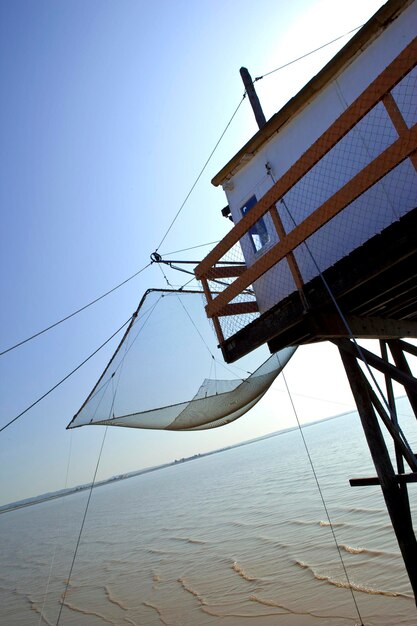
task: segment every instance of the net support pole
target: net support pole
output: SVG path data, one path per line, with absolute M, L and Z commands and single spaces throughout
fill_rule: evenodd
M 388 451 L 369 392 L 369 384 L 358 364 L 357 359 L 351 354 L 339 347 L 341 357 L 358 410 L 364 432 L 377 474 L 379 483 L 381 487 L 387 508 L 417 604 L 417 542 L 413 528 L 408 498 L 404 496 L 404 491 L 399 484 Z
M 240 70 L 240 74 L 245 87 L 246 92 L 248 96 L 257 123 L 260 130 L 266 123 L 266 119 L 264 114 L 258 97 L 254 86 L 253 81 L 247 68 L 241 66 Z

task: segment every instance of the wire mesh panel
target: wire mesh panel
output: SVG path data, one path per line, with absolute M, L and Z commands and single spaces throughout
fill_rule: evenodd
M 392 90 L 392 95 L 398 107 L 407 127 L 411 128 L 417 121 L 417 109 L 415 97 L 417 86 L 417 68 L 413 68 Z

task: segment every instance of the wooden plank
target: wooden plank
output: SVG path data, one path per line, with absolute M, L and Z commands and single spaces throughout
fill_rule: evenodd
M 330 339 L 340 337 L 345 337 L 350 338 L 352 335 L 357 338 L 376 339 L 394 339 L 408 337 L 417 338 L 417 322 L 413 322 L 377 317 L 369 317 L 350 315 L 345 316 L 348 326 L 345 325 L 339 314 L 326 311 L 318 313 L 311 313 L 309 317 L 312 333 L 318 339 Z
M 403 493 L 398 484 L 387 447 L 365 385 L 364 376 L 354 356 L 350 355 L 342 349 L 340 353 L 356 403 L 363 428 L 371 454 L 385 501 L 413 590 L 415 598 L 417 598 L 417 543 L 413 527 L 408 501 L 403 497 Z
M 349 480 L 350 486 L 369 486 L 380 485 L 379 477 L 364 477 L 362 478 L 353 478 Z M 395 477 L 396 481 L 400 484 L 417 482 L 417 472 L 411 472 L 413 473 L 401 474 L 396 474 Z
M 408 127 L 402 115 L 394 98 L 391 93 L 387 93 L 384 97 L 382 101 L 391 120 L 399 136 L 400 136 L 407 131 Z M 417 172 L 417 154 L 413 154 L 409 158 Z
M 393 381 L 388 374 L 385 374 L 385 385 L 387 393 L 387 398 L 389 409 L 389 416 L 398 434 L 398 416 L 397 412 L 393 385 Z M 397 467 L 397 471 L 400 475 L 405 473 L 403 450 L 397 441 L 394 441 L 394 447 Z M 388 350 L 388 345 L 386 341 L 380 339 L 379 341 L 382 358 L 386 361 L 389 361 Z M 408 504 L 409 505 L 408 491 L 406 485 L 402 487 L 403 497 L 407 498 Z M 417 460 L 414 454 L 412 452 L 414 465 L 417 461 Z
M 224 337 L 222 329 L 218 318 L 213 318 L 213 323 L 217 338 L 220 344 L 224 343 L 225 338 Z M 207 279 L 204 278 L 200 281 L 202 282 L 203 290 L 208 303 L 212 300 L 212 295 L 209 288 Z
M 399 342 L 402 350 L 411 354 L 417 357 L 417 346 L 412 345 L 405 341 L 402 340 Z
M 290 252 L 287 256 L 287 261 L 296 286 L 300 293 L 301 298 L 304 299 L 303 288 L 303 281 L 301 273 L 293 252 Z M 285 232 L 283 224 L 280 216 L 278 210 L 275 205 L 271 209 L 269 213 L 272 219 L 275 228 L 278 235 L 279 239 L 284 239 L 287 233 Z
M 249 301 L 245 302 L 228 304 L 223 308 L 221 313 L 221 317 L 226 316 L 230 316 L 246 314 L 251 313 L 258 313 L 259 311 L 258 306 L 256 301 Z
M 206 308 L 207 315 L 211 317 L 219 314 L 221 308 L 281 260 L 336 215 L 411 154 L 417 147 L 417 123 L 410 130 L 392 144 L 347 183 L 313 213 L 302 222 L 282 240 L 276 244 L 250 267 L 243 275 L 238 278 L 215 299 L 210 302 Z M 251 214 L 254 210 L 253 208 L 247 215 Z
M 210 280 L 213 280 L 223 278 L 236 277 L 242 275 L 246 271 L 247 267 L 246 265 L 235 265 L 237 266 L 231 265 L 232 266 L 216 266 L 211 269 L 209 275 L 206 277 Z
M 368 380 L 363 375 L 363 384 L 367 386 L 369 398 L 378 414 L 391 436 L 395 444 L 398 448 L 401 454 L 407 462 L 412 471 L 417 471 L 417 460 L 414 454 L 404 440 L 397 423 L 395 422 L 396 416 L 395 409 L 392 415 L 388 413 L 385 406 L 384 406 L 374 390 Z M 385 375 L 389 378 L 389 373 Z M 398 471 L 403 472 L 403 469 Z
M 395 339 L 388 341 L 388 345 L 393 357 L 397 367 L 412 377 L 412 372 L 402 349 L 401 345 L 399 341 Z M 406 392 L 411 406 L 413 410 L 415 415 L 417 416 L 417 393 L 406 386 Z
M 388 303 L 389 314 L 396 318 L 408 319 L 413 317 L 415 315 L 417 308 L 417 286 L 412 286 L 407 294 L 403 294 L 402 297 Z
M 257 319 L 252 322 L 230 338 L 225 341 L 221 346 L 225 361 L 229 363 L 233 362 L 260 346 L 270 341 L 279 334 L 283 336 L 283 344 L 279 347 L 285 347 L 291 345 L 298 345 L 298 340 L 302 341 L 302 338 L 309 334 L 309 330 L 306 326 L 306 322 L 304 312 L 304 307 L 297 291 L 290 300 L 288 307 L 282 308 L 278 311 L 270 310 Z M 301 319 L 304 323 L 300 324 Z
M 417 393 L 417 379 L 405 372 L 401 371 L 398 367 L 386 362 L 381 358 L 361 346 L 359 352 L 356 345 L 352 342 L 346 339 L 336 339 L 332 341 L 338 346 L 341 351 L 361 360 L 366 361 L 370 365 L 384 374 L 386 373 L 394 380 L 401 384 L 406 388 L 410 389 L 415 393 Z
M 408 294 L 417 288 L 417 272 L 410 275 L 401 274 L 401 266 L 407 266 L 407 261 L 404 263 L 394 263 L 392 268 L 384 272 L 373 281 L 371 286 L 366 283 L 353 292 L 350 298 L 348 294 L 345 302 L 352 313 L 359 315 L 392 317 L 397 320 L 399 316 L 393 314 L 393 309 L 390 305 L 398 307 L 398 302 L 402 305 Z
M 417 38 L 415 38 L 396 58 L 364 91 L 342 114 L 329 128 L 289 169 L 256 204 L 215 247 L 195 269 L 195 274 L 198 279 L 207 274 L 212 266 L 220 260 L 229 249 L 238 242 L 243 235 L 284 195 L 319 161 L 348 133 L 351 128 L 359 122 L 417 63 Z

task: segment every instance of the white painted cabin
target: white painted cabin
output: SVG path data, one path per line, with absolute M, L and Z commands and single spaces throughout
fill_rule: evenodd
M 417 2 L 399 2 L 390 0 L 313 80 L 264 126 L 213 179 L 213 184 L 224 188 L 234 224 L 238 223 L 309 148 L 415 38 L 417 27 Z M 407 158 L 313 234 L 302 244 L 293 251 L 303 282 L 309 281 L 417 206 L 417 179 L 415 162 Z M 303 221 L 397 139 L 399 135 L 382 100 L 357 124 L 306 174 L 275 204 L 287 234 Z M 255 280 L 253 285 L 260 313 L 267 311 L 297 289 L 286 258 Z M 240 241 L 246 265 L 250 267 L 276 245 L 279 239 L 270 214 L 266 213 Z M 417 121 L 417 68 L 413 67 L 390 92 L 409 130 Z

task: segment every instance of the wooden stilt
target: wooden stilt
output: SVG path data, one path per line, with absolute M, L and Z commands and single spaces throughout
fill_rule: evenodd
M 386 384 L 388 401 L 390 408 L 392 421 L 398 426 L 398 420 L 392 381 L 388 374 L 385 374 L 385 380 Z M 399 483 L 399 490 L 403 499 L 403 510 L 408 512 L 409 519 L 408 522 L 412 527 L 412 521 L 408 489 L 407 483 L 403 481 Z M 397 442 L 394 442 L 394 444 L 398 474 L 404 474 L 404 459 L 400 448 Z M 388 350 L 387 348 L 388 342 L 381 340 L 380 341 L 381 352 L 382 358 L 388 362 Z M 398 344 L 397 349 L 401 351 L 401 354 L 405 361 L 404 355 L 401 349 L 399 342 L 395 342 Z M 396 365 L 399 366 L 399 362 L 396 358 Z M 411 374 L 409 367 L 407 373 Z
M 401 341 L 397 339 L 387 341 L 387 343 L 394 358 L 397 367 L 407 374 L 412 376 L 411 370 L 409 366 L 403 350 L 401 345 Z M 410 403 L 414 412 L 417 416 L 417 393 L 411 389 L 407 386 L 404 386 Z
M 371 399 L 369 391 L 369 383 L 359 366 L 356 357 L 346 351 L 340 345 L 339 350 L 356 403 L 366 438 L 376 470 L 388 511 L 417 603 L 417 541 L 413 529 L 409 504 L 399 483 L 390 458 L 388 451 Z

